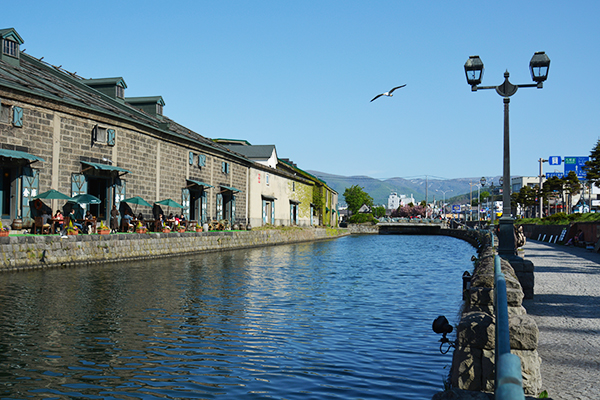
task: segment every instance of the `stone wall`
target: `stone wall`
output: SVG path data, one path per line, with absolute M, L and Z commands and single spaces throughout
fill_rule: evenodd
M 81 235 L 65 237 L 40 235 L 0 237 L 0 271 L 14 271 L 26 269 L 60 267 L 84 264 L 134 260 L 216 251 L 248 248 L 255 247 L 330 239 L 350 234 L 347 229 L 301 228 L 248 231 L 203 232 L 135 234 L 101 235 Z
M 451 382 L 454 387 L 465 390 L 490 392 L 494 391 L 495 367 L 495 321 L 493 300 L 494 294 L 494 257 L 490 246 L 484 246 L 481 250 L 472 276 L 468 299 L 465 304 L 462 316 L 457 329 L 457 337 L 451 372 Z M 540 358 L 537 351 L 538 337 L 539 332 L 536 324 L 532 317 L 528 316 L 521 302 L 525 296 L 517 275 L 509 262 L 502 259 L 501 268 L 506 277 L 509 318 L 511 352 L 519 356 L 521 360 L 524 394 L 537 395 L 541 389 Z
M 348 224 L 348 229 L 351 234 L 379 234 L 379 227 L 370 223 L 364 223 L 362 224 Z

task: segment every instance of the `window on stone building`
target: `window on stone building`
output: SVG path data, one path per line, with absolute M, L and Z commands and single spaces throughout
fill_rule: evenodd
M 123 99 L 124 97 L 124 88 L 123 86 L 117 85 L 116 88 L 116 97 L 119 98 Z
M 202 154 L 199 154 L 198 157 L 198 166 L 201 167 L 205 167 L 206 165 L 206 156 Z
M 95 143 L 106 144 L 107 142 L 107 129 L 96 125 L 92 130 L 92 142 Z
M 228 174 L 230 171 L 230 164 L 227 162 L 222 162 L 222 172 L 226 174 Z
M 163 105 L 159 103 L 157 103 L 156 107 L 156 111 L 157 115 L 163 115 Z

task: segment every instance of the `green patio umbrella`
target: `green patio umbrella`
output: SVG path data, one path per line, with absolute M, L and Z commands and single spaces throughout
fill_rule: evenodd
M 181 208 L 183 209 L 183 206 L 173 200 L 169 198 L 157 202 L 154 204 L 158 204 L 163 205 L 169 207 L 168 211 L 170 212 L 170 207 Z
M 139 196 L 134 196 L 136 197 L 129 198 L 121 201 L 130 204 L 135 204 L 136 206 L 136 210 L 135 208 L 134 215 L 137 211 L 137 206 L 140 205 L 150 207 L 152 207 L 152 205 Z
M 47 191 L 39 194 L 39 195 L 32 197 L 32 199 L 50 199 L 67 200 L 71 200 L 71 197 L 53 189 L 51 189 Z
M 72 202 L 79 204 L 101 204 L 101 200 L 98 198 L 92 195 L 88 194 L 82 194 L 69 198 L 69 201 Z

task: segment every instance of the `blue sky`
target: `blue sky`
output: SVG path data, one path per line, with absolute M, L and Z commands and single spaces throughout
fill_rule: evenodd
M 599 138 L 600 114 L 597 86 L 600 48 L 600 1 L 495 2 L 321 1 L 101 1 L 24 1 L 3 3 L 0 28 L 14 27 L 25 41 L 22 47 L 27 53 L 86 78 L 123 77 L 128 86 L 125 93 L 128 97 L 162 95 L 166 103 L 164 114 L 206 137 L 244 139 L 254 144 L 276 144 L 279 157 L 289 158 L 302 168 L 341 175 L 366 175 L 377 178 L 429 176 L 451 178 L 502 175 L 503 99 L 492 90 L 472 92 L 465 79 L 463 65 L 470 55 L 479 55 L 485 64 L 483 85 L 501 85 L 504 71 L 509 70 L 512 84 L 532 83 L 527 64 L 535 51 L 545 51 L 551 59 L 549 78 L 542 89 L 520 89 L 510 102 L 512 175 L 538 175 L 538 158 L 553 156 L 587 156 Z M 408 85 L 388 97 L 369 102 L 375 95 L 402 84 Z M 554 171 L 546 164 L 544 172 Z

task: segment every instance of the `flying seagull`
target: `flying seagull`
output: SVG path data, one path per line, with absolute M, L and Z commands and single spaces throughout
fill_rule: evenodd
M 395 90 L 403 87 L 407 85 L 405 84 L 403 85 L 392 88 L 389 92 L 384 92 L 386 93 L 379 94 L 372 99 L 371 102 L 378 98 L 382 96 L 387 96 L 391 97 L 393 96 L 392 94 Z

